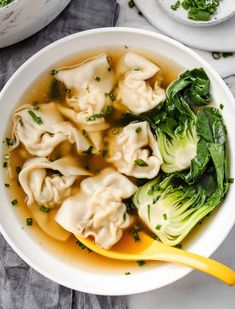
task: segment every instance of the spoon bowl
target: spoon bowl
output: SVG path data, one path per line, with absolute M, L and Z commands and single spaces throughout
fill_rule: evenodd
M 121 260 L 131 260 L 135 261 L 142 260 L 154 260 L 168 262 L 179 263 L 209 274 L 224 282 L 229 285 L 235 285 L 235 272 L 228 267 L 212 259 L 201 256 L 178 248 L 167 246 L 160 242 L 155 240 L 149 236 L 143 231 L 139 232 L 140 241 L 135 241 L 131 234 L 127 232 L 117 244 L 113 246 L 111 250 L 107 250 L 96 245 L 92 239 L 88 238 L 82 238 L 77 235 L 75 235 L 78 240 L 88 248 L 96 253 L 109 258 Z

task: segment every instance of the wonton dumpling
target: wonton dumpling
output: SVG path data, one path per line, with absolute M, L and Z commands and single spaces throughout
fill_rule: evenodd
M 107 55 L 104 54 L 84 62 L 77 66 L 59 69 L 57 74 L 55 76 L 58 80 L 64 83 L 67 88 L 71 89 L 71 94 L 68 94 L 66 101 L 70 108 L 60 107 L 60 111 L 67 117 L 77 123 L 83 126 L 86 125 L 86 130 L 99 131 L 108 128 L 103 117 L 97 118 L 88 122 L 88 118 L 96 114 L 102 113 L 107 105 L 108 101 L 110 105 L 109 97 L 107 95 L 113 88 L 115 84 L 115 76 L 112 70 L 108 70 L 110 66 L 107 60 Z
M 110 168 L 105 168 L 99 175 L 85 179 L 81 183 L 79 193 L 65 200 L 57 213 L 56 220 L 64 229 L 85 238 L 90 236 L 94 237 L 96 243 L 102 247 L 108 249 L 121 239 L 123 233 L 123 229 L 127 228 L 132 222 L 132 218 L 126 212 L 126 207 L 122 200 L 130 197 L 136 192 L 137 188 L 129 179 Z
M 61 204 L 63 200 L 71 194 L 71 187 L 75 181 L 78 176 L 87 175 L 91 175 L 77 164 L 77 162 L 74 158 L 67 156 L 52 162 L 45 158 L 36 158 L 28 159 L 25 163 L 19 175 L 19 181 L 23 190 L 27 196 L 27 205 L 30 206 L 35 202 L 39 205 L 42 205 L 50 208 L 57 207 Z M 50 170 L 51 175 L 47 175 L 47 170 Z
M 154 137 L 147 122 L 145 121 L 143 122 L 131 123 L 125 127 L 123 129 L 119 134 L 111 136 L 110 137 L 109 147 L 108 152 L 109 156 L 108 161 L 114 164 L 119 172 L 129 176 L 133 176 L 137 178 L 148 178 L 150 179 L 154 177 L 158 174 L 160 167 L 163 161 L 159 150 L 157 142 Z
M 117 68 L 118 75 L 123 75 L 119 83 L 119 94 L 118 98 L 122 100 L 122 104 L 127 106 L 129 110 L 137 114 L 143 113 L 148 111 L 152 109 L 161 102 L 165 100 L 165 90 L 159 86 L 159 81 L 156 76 L 153 87 L 153 89 L 148 81 L 148 80 L 156 75 L 160 71 L 159 67 L 144 57 L 132 52 L 127 52 L 120 61 Z
M 24 105 L 15 111 L 12 118 L 13 122 L 12 136 L 16 141 L 12 148 L 12 149 L 16 148 L 19 144 L 21 142 L 29 153 L 36 156 L 43 157 L 50 155 L 54 148 L 62 142 L 67 140 L 72 144 L 76 144 L 78 152 L 82 152 L 89 148 L 90 144 L 80 131 L 71 125 L 67 120 L 65 122 L 57 110 L 55 103 L 48 103 L 46 104 L 39 104 L 36 111 L 34 105 Z

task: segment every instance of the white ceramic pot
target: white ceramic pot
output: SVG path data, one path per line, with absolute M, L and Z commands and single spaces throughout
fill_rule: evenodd
M 40 30 L 48 24 L 61 13 L 61 12 L 71 0 L 15 0 L 7 6 L 0 8 L 0 48 L 2 48 L 18 42 L 32 35 Z
M 24 63 L 15 73 L 5 86 L 0 95 L 0 140 L 4 139 L 7 126 L 13 110 L 24 92 L 43 72 L 52 70 L 57 62 L 63 59 L 92 49 L 96 52 L 101 49 L 119 47 L 124 48 L 124 45 L 167 57 L 169 61 L 173 60 L 185 69 L 191 69 L 197 67 L 203 67 L 211 80 L 211 92 L 216 105 L 225 104 L 222 112 L 227 129 L 230 143 L 230 161 L 231 177 L 235 177 L 235 167 L 234 163 L 235 145 L 233 141 L 235 129 L 235 104 L 233 96 L 224 82 L 211 66 L 198 55 L 190 49 L 174 40 L 162 35 L 143 30 L 124 28 L 105 28 L 82 32 L 66 37 L 44 48 Z M 180 265 L 165 263 L 149 264 L 131 271 L 131 275 L 125 277 L 124 273 L 131 270 L 121 265 L 116 270 L 105 263 L 94 264 L 87 266 L 83 261 L 77 260 L 76 265 L 69 263 L 57 253 L 48 251 L 28 229 L 22 229 L 23 219 L 17 215 L 16 210 L 11 204 L 4 183 L 2 169 L 0 169 L 0 194 L 1 198 L 0 209 L 0 231 L 14 250 L 31 266 L 45 276 L 63 285 L 73 289 L 96 294 L 113 295 L 132 294 L 152 290 L 172 283 L 188 274 L 192 269 Z M 231 229 L 235 220 L 234 202 L 235 198 L 235 185 L 232 185 L 222 205 L 206 221 L 199 233 L 194 236 L 187 248 L 190 251 L 208 257 L 217 249 Z M 4 144 L 0 143 L 0 156 L 3 160 Z

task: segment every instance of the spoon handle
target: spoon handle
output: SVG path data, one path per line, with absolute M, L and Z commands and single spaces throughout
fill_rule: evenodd
M 185 265 L 198 270 L 209 274 L 215 277 L 229 285 L 235 285 L 235 272 L 230 268 L 221 263 L 209 258 L 203 257 L 193 253 L 183 250 L 171 247 L 163 246 L 162 250 L 159 250 L 158 253 L 152 255 L 152 260 L 157 260 L 169 262 L 173 262 Z

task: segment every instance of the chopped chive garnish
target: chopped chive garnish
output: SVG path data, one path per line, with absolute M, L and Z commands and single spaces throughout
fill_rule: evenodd
M 83 136 L 86 136 L 87 134 L 86 130 L 84 128 L 82 131 Z
M 6 138 L 7 145 L 9 146 L 13 146 L 15 142 L 14 139 L 8 138 Z
M 16 168 L 16 172 L 18 175 L 21 171 L 21 168 L 22 167 L 18 166 Z
M 135 68 L 134 71 L 140 71 L 142 69 L 138 68 Z
M 89 165 L 86 165 L 84 166 L 85 170 L 89 171 L 90 169 Z
M 89 85 L 87 85 L 86 89 L 88 93 L 90 93 L 90 89 Z
M 59 71 L 55 69 L 51 70 L 51 75 L 54 76 L 57 74 L 58 74 Z
M 32 226 L 33 222 L 33 219 L 31 218 L 26 218 L 26 222 L 27 226 Z
M 141 129 L 143 128 L 139 127 L 135 129 L 135 131 L 137 134 L 141 132 L 143 130 Z
M 93 251 L 90 249 L 81 242 L 78 240 L 77 239 L 76 243 L 82 250 L 87 249 L 88 253 L 91 253 Z
M 126 45 L 123 46 L 125 47 L 123 48 L 128 49 L 128 46 Z
M 108 107 L 107 105 L 104 111 L 104 117 L 105 117 L 111 114 L 112 110 L 112 106 L 108 105 Z
M 18 201 L 19 200 L 15 199 L 11 201 L 11 203 L 14 207 L 18 202 Z
M 71 89 L 69 88 L 64 88 L 64 90 L 66 93 L 70 93 L 71 91 Z
M 225 52 L 223 53 L 222 54 L 224 58 L 225 58 L 233 56 L 234 53 L 232 52 Z
M 28 113 L 37 124 L 39 125 L 43 124 L 43 122 L 41 118 L 42 117 L 37 116 L 32 110 L 28 110 Z
M 118 134 L 119 132 L 119 128 L 114 128 L 111 133 L 114 135 Z
M 136 5 L 135 4 L 133 0 L 129 0 L 128 5 L 131 9 L 132 8 Z
M 152 203 L 155 204 L 158 200 L 160 198 L 160 194 L 158 197 L 157 195 L 154 199 L 153 197 Z
M 100 77 L 98 76 L 94 79 L 98 82 L 100 81 Z
M 150 205 L 147 205 L 148 219 L 150 222 Z
M 148 165 L 145 161 L 141 159 L 136 159 L 138 160 L 135 160 L 136 165 L 140 166 L 141 167 L 147 167 Z
M 161 229 L 161 225 L 159 223 L 155 228 L 156 230 L 160 230 Z
M 131 227 L 130 232 L 131 232 L 133 237 L 135 241 L 135 242 L 139 242 L 140 240 L 139 233 L 138 235 L 139 230 L 133 227 Z
M 123 273 L 126 275 L 130 275 L 132 273 L 128 272 Z
M 181 249 L 182 249 L 182 244 L 180 243 L 178 244 L 174 247 Z
M 115 101 L 116 100 L 116 96 L 114 95 L 112 91 L 109 93 L 109 97 L 111 101 Z
M 174 3 L 176 4 L 171 5 L 171 9 L 173 10 L 177 10 L 180 6 L 180 1 L 178 0 Z
M 7 183 L 5 183 L 5 187 L 9 187 L 11 186 Z
M 230 183 L 234 183 L 234 178 L 229 178 L 228 182 Z
M 5 163 L 4 161 L 3 166 L 5 169 L 8 165 L 8 163 L 6 162 Z
M 219 106 L 222 111 L 224 107 L 224 106 L 225 105 L 221 104 Z
M 123 219 L 125 222 L 126 218 L 126 211 L 123 215 Z
M 82 152 L 89 155 L 92 154 L 93 146 L 91 145 L 84 151 Z
M 49 213 L 51 209 L 44 206 L 42 206 L 38 209 L 41 209 L 39 210 L 45 213 Z
M 24 125 L 22 119 L 20 117 L 19 122 L 22 128 Z
M 212 57 L 216 60 L 220 59 L 221 55 L 219 52 L 212 52 Z
M 147 263 L 143 260 L 137 260 L 136 262 L 138 265 L 140 267 L 146 264 Z
M 101 154 L 103 158 L 107 156 L 108 151 L 106 150 L 102 150 L 102 153 Z
M 163 215 L 164 220 L 167 220 L 167 214 L 165 212 Z

